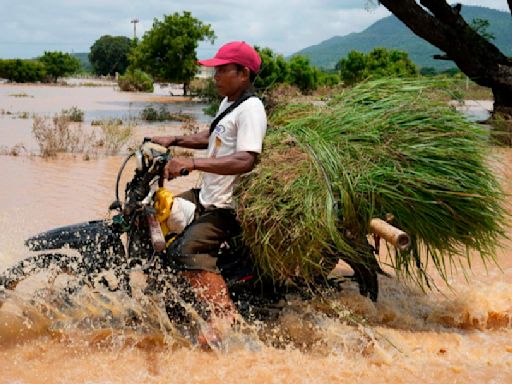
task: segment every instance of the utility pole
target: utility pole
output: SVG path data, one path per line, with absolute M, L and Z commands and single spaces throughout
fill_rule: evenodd
M 136 17 L 135 19 L 133 19 L 132 18 L 131 23 L 133 23 L 134 27 L 134 40 L 136 40 L 136 26 L 139 21 Z

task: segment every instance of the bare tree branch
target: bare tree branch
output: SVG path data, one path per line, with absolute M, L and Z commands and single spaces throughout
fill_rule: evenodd
M 447 4 L 445 0 L 420 0 L 420 3 L 432 12 L 435 17 L 446 22 L 453 22 L 451 23 L 460 22 L 462 18 L 460 15 L 461 4 L 457 4 L 453 7 Z
M 432 56 L 434 59 L 439 60 L 452 60 L 448 55 L 444 54 L 436 54 Z
M 458 11 L 458 7 L 452 7 L 444 0 L 420 0 L 421 7 L 415 0 L 381 0 L 381 3 L 405 24 L 416 34 L 440 49 L 444 52 L 458 65 L 461 70 L 480 84 L 486 86 L 490 86 L 496 81 L 512 82 L 512 78 L 499 80 L 499 76 L 504 76 L 499 64 L 510 66 L 508 58 L 491 43 L 482 37 L 467 24 Z
M 477 83 L 491 88 L 495 99 L 494 110 L 512 116 L 512 60 L 502 53 L 496 46 L 480 35 L 465 21 L 460 12 L 462 6 L 458 4 L 451 6 L 444 0 L 380 0 L 380 2 L 399 19 L 414 33 L 438 48 L 445 53 L 439 57 L 452 59 L 462 71 Z M 510 9 L 512 14 L 512 0 L 507 0 Z

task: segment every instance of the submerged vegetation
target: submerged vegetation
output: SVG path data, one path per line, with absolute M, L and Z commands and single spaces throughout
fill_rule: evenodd
M 79 109 L 75 106 L 72 107 L 68 109 L 63 109 L 61 113 L 64 116 L 70 121 L 73 122 L 83 122 L 84 118 L 84 111 Z
M 157 109 L 152 106 L 148 106 L 143 109 L 140 114 L 140 119 L 147 121 L 171 121 L 188 122 L 193 120 L 192 116 L 181 112 L 173 113 L 169 111 L 166 107 L 162 105 Z
M 0 146 L 0 155 L 4 155 L 13 156 L 15 157 L 20 155 L 23 152 L 27 152 L 27 150 L 24 145 L 23 143 L 18 143 L 12 147 L 2 146 Z
M 126 75 L 119 76 L 118 83 L 119 86 L 122 91 L 137 92 L 153 92 L 154 89 L 153 80 L 151 76 L 139 69 L 135 69 L 133 70 L 129 69 L 125 74 Z
M 134 130 L 134 125 L 132 124 L 123 125 L 122 121 L 114 119 L 108 119 L 102 121 L 100 125 L 100 135 L 97 141 L 96 145 L 104 150 L 106 154 L 111 155 L 119 153 L 125 146 L 130 144 L 130 140 L 133 136 Z
M 39 116 L 35 116 L 32 128 L 32 132 L 37 142 L 40 149 L 41 156 L 46 157 L 55 156 L 58 152 L 86 153 L 90 151 L 91 146 L 95 139 L 94 132 L 86 133 L 81 126 L 72 126 L 71 121 L 65 113 L 57 114 L 52 118 Z
M 371 218 L 393 217 L 393 224 L 408 232 L 412 238 L 412 249 L 408 252 L 397 252 L 390 262 L 395 271 L 424 284 L 426 263 L 433 263 L 443 277 L 471 251 L 477 251 L 484 260 L 492 259 L 504 231 L 506 216 L 502 203 L 503 193 L 487 163 L 488 133 L 482 127 L 470 122 L 452 108 L 432 97 L 436 81 L 391 79 L 366 82 L 341 93 L 324 106 L 289 104 L 278 109 L 271 118 L 273 128 L 266 137 L 266 154 L 253 172 L 243 178 L 237 194 L 243 209 L 239 209 L 245 240 L 261 272 L 277 280 L 297 278 L 310 282 L 325 276 L 341 257 L 365 262 L 361 255 L 367 251 L 368 224 Z
M 100 127 L 99 131 L 92 126 L 91 129 L 87 129 L 78 124 L 71 124 L 78 120 L 72 120 L 77 117 L 77 108 L 69 110 L 63 110 L 52 118 L 40 116 L 35 116 L 32 128 L 32 132 L 39 146 L 41 156 L 46 157 L 52 157 L 62 152 L 75 153 L 82 153 L 86 159 L 102 149 L 104 153 L 109 155 L 116 154 L 128 143 L 133 134 L 133 125 L 129 124 L 125 126 L 117 120 L 103 120 L 97 123 Z M 82 121 L 83 117 L 82 111 L 81 119 L 77 121 Z

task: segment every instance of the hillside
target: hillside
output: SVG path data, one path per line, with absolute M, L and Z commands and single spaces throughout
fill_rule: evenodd
M 82 53 L 72 53 L 71 55 L 79 59 L 83 70 L 88 72 L 92 71 L 92 66 L 89 60 L 87 51 Z
M 452 61 L 433 60 L 432 55 L 441 53 L 438 49 L 415 35 L 399 20 L 394 16 L 389 16 L 378 21 L 360 33 L 354 33 L 344 36 L 336 36 L 320 43 L 303 49 L 295 54 L 300 54 L 309 57 L 313 65 L 324 68 L 333 68 L 340 59 L 344 57 L 352 50 L 356 50 L 367 53 L 376 47 L 381 47 L 398 49 L 408 52 L 411 59 L 420 67 L 434 67 L 439 70 L 450 68 L 456 66 Z M 490 23 L 488 31 L 496 36 L 493 43 L 499 47 L 505 55 L 512 56 L 512 18 L 509 13 L 488 8 L 472 6 L 462 6 L 462 16 L 469 22 L 476 18 L 487 19 Z

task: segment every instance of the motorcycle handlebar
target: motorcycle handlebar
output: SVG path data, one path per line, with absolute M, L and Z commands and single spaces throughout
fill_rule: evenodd
M 185 176 L 189 175 L 190 171 L 188 169 L 184 168 L 180 170 L 180 176 Z M 144 137 L 142 144 L 142 146 L 145 144 L 149 142 L 151 143 L 152 138 L 150 137 Z M 158 144 L 155 144 L 155 148 L 159 149 L 161 149 L 157 147 L 162 147 Z M 163 173 L 163 166 L 161 170 Z M 169 159 L 170 158 L 165 159 L 168 161 Z M 163 146 L 162 148 L 164 148 Z

